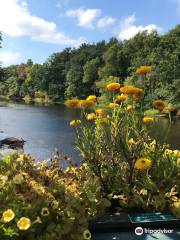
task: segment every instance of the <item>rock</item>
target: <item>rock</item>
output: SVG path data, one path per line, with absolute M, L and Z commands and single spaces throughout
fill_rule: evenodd
M 7 145 L 10 147 L 8 148 L 14 149 L 23 148 L 24 144 L 26 141 L 22 139 L 18 139 L 13 137 L 8 137 L 10 138 L 6 138 L 2 140 L 0 140 L 0 147 L 2 147 L 3 145 Z

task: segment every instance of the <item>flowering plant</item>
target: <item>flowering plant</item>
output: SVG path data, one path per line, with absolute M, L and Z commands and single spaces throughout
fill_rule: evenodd
M 70 165 L 65 171 L 61 168 L 59 163 L 62 159 L 59 155 L 56 159 L 44 161 L 37 163 L 32 160 L 30 156 L 24 155 L 12 154 L 1 159 L 0 170 L 0 207 L 0 233 L 1 239 L 7 240 L 11 239 L 15 240 L 20 239 L 24 240 L 29 239 L 33 240 L 38 239 L 65 240 L 63 239 L 76 240 L 91 239 L 91 234 L 88 229 L 88 221 L 98 215 L 103 213 L 104 209 L 110 202 L 101 195 L 101 188 L 98 177 L 90 170 L 87 164 L 82 164 L 80 168 Z
M 80 166 L 76 166 L 66 157 L 62 157 L 57 150 L 56 158 L 36 163 L 29 155 L 15 153 L 2 158 L 0 166 L 0 236 L 2 240 L 33 240 L 37 239 L 42 240 L 65 240 L 78 240 L 91 239 L 91 234 L 88 228 L 89 221 L 102 214 L 111 207 L 111 211 L 128 211 L 133 208 L 137 208 L 152 212 L 166 209 L 170 209 L 176 216 L 180 216 L 180 201 L 178 189 L 179 183 L 180 151 L 169 149 L 168 145 L 160 142 L 151 136 L 152 127 L 156 122 L 156 118 L 144 113 L 143 100 L 146 89 L 141 89 L 137 87 L 128 85 L 122 86 L 116 82 L 111 82 L 105 87 L 110 100 L 104 108 L 98 104 L 98 98 L 92 95 L 83 100 L 75 99 L 68 100 L 64 103 L 69 107 L 81 109 L 81 118 L 70 121 L 70 126 L 74 127 L 76 132 L 76 147 L 80 152 L 82 159 Z M 162 100 L 156 100 L 151 104 L 161 112 L 167 105 Z M 137 72 L 145 77 L 152 69 L 144 65 Z M 70 164 L 66 169 L 62 168 L 61 160 L 65 160 Z
M 143 101 L 146 90 L 130 85 L 121 86 L 116 82 L 109 82 L 106 87 L 110 101 L 105 108 L 101 108 L 95 97 L 88 108 L 82 108 L 78 103 L 77 106 L 81 108 L 81 123 L 76 126 L 76 147 L 79 151 L 84 162 L 88 163 L 93 173 L 99 178 L 104 196 L 108 197 L 113 204 L 115 198 L 118 203 L 119 210 L 133 208 L 140 208 L 149 211 L 164 210 L 172 207 L 174 203 L 179 206 L 178 180 L 179 168 L 179 163 L 180 151 L 174 151 L 167 155 L 169 146 L 153 138 L 151 134 L 153 126 L 156 122 L 156 118 L 149 116 L 144 113 Z M 153 100 L 152 105 L 161 112 L 167 106 L 162 100 Z M 137 74 L 143 75 L 143 79 L 152 69 L 147 66 L 143 66 L 137 69 Z M 75 100 L 80 102 L 83 100 Z

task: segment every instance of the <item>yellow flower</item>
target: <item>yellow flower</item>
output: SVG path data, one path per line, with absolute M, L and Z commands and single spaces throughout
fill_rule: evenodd
M 59 202 L 55 200 L 53 200 L 51 204 L 51 205 L 53 209 L 57 209 L 59 206 Z
M 180 158 L 177 159 L 177 164 L 180 164 Z
M 149 66 L 139 66 L 141 67 L 137 68 L 136 73 L 141 74 L 146 74 L 150 72 L 151 72 L 152 68 Z
M 87 120 L 91 121 L 96 119 L 96 117 L 95 113 L 89 113 L 91 114 L 87 114 L 86 119 L 87 117 Z
M 127 85 L 125 86 L 121 88 L 120 87 L 120 92 L 124 94 L 129 94 L 138 96 L 136 95 L 142 95 L 143 94 L 143 90 L 139 88 L 129 85 Z
M 4 212 L 3 213 L 2 218 L 3 222 L 10 222 L 15 216 L 15 212 L 14 214 L 13 210 L 9 209 Z
M 49 215 L 49 211 L 48 208 L 42 208 L 41 213 L 42 216 L 48 216 Z
M 81 120 L 73 120 L 70 122 L 70 126 L 76 126 L 81 124 Z
M 143 120 L 144 123 L 149 123 L 154 121 L 154 118 L 150 117 L 144 117 Z
M 87 97 L 86 100 L 95 102 L 96 100 L 96 96 L 95 95 L 91 95 Z
M 20 184 L 24 182 L 24 177 L 20 174 L 18 174 L 14 176 L 13 180 L 15 184 Z
M 108 123 L 108 118 L 104 117 L 106 118 L 100 118 L 96 120 L 96 124 L 99 125 L 103 125 Z
M 127 95 L 126 94 L 123 94 L 116 96 L 116 101 L 119 102 L 125 101 L 127 99 Z
M 84 231 L 83 234 L 83 238 L 86 240 L 92 239 L 91 238 L 91 234 L 89 230 L 88 229 Z
M 170 105 L 166 106 L 163 110 L 163 112 L 168 113 L 174 110 L 174 106 Z
M 95 111 L 97 115 L 101 117 L 105 117 L 106 115 L 105 111 L 104 110 L 99 108 L 100 109 L 96 109 Z
M 128 106 L 127 104 L 126 110 L 129 111 L 134 109 L 134 106 L 129 104 Z
M 141 170 L 149 169 L 151 167 L 152 163 L 153 162 L 149 159 L 145 158 L 142 158 L 138 159 L 135 163 L 135 168 Z
M 65 101 L 65 105 L 70 108 L 75 108 L 79 106 L 79 104 L 80 100 L 78 99 L 73 99 Z
M 18 162 L 21 162 L 29 159 L 28 158 L 25 154 L 20 154 L 17 159 Z
M 155 107 L 161 111 L 165 108 L 165 103 L 161 100 L 157 100 L 153 101 L 154 108 Z
M 23 217 L 21 218 L 20 219 L 17 223 L 18 228 L 21 230 L 27 230 L 31 225 L 31 220 L 29 218 Z
M 89 108 L 93 106 L 94 102 L 95 101 L 89 100 L 80 100 L 79 103 L 79 107 Z
M 172 204 L 171 205 L 171 210 L 176 217 L 179 218 L 180 218 L 180 200 L 178 200 Z
M 135 144 L 135 142 L 133 138 L 132 138 L 128 140 L 128 143 L 131 144 Z
M 110 83 L 108 84 L 107 85 L 107 89 L 110 91 L 114 91 L 119 89 L 120 88 L 120 84 L 118 83 Z
M 115 103 L 109 103 L 109 108 L 113 109 L 117 107 L 119 107 L 119 105 Z
M 180 157 L 180 150 L 174 150 L 173 153 L 174 156 Z
M 38 215 L 36 219 L 33 223 L 33 224 L 37 223 L 41 224 L 42 222 L 40 217 Z
M 1 180 L 4 185 L 8 180 L 8 176 L 2 175 L 0 175 L 0 182 Z

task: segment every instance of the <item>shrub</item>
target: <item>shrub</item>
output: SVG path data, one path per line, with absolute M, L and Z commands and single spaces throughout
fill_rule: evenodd
M 78 240 L 88 239 L 88 221 L 98 215 L 103 213 L 104 209 L 108 205 L 108 200 L 104 198 L 101 193 L 101 188 L 98 177 L 90 170 L 87 164 L 82 164 L 80 168 L 70 165 L 65 171 L 61 168 L 59 163 L 62 159 L 60 157 L 57 159 L 44 161 L 40 163 L 34 162 L 29 155 L 22 155 L 12 154 L 1 159 L 0 170 L 0 185 L 1 189 L 0 194 L 0 213 L 1 217 L 0 228 L 0 233 L 1 239 L 25 239 L 41 239 L 62 240 L 66 239 L 71 240 Z

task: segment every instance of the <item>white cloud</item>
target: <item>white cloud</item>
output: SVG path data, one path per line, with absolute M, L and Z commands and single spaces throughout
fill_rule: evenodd
M 136 19 L 134 14 L 130 16 L 128 16 L 121 21 L 119 30 L 118 35 L 118 39 L 123 40 L 127 40 L 133 37 L 138 33 L 144 31 L 148 31 L 146 32 L 150 33 L 154 30 L 161 31 L 162 29 L 155 24 L 151 24 L 144 26 L 141 25 L 137 26 L 135 24 Z
M 107 17 L 100 18 L 97 23 L 97 27 L 100 28 L 105 28 L 114 24 L 116 20 L 116 19 L 111 17 L 105 16 Z
M 73 17 L 77 18 L 78 22 L 78 25 L 82 27 L 91 28 L 93 28 L 93 24 L 96 18 L 100 16 L 101 12 L 101 10 L 99 9 L 88 9 L 80 8 L 78 9 L 72 10 L 68 10 L 66 13 L 67 16 Z
M 57 30 L 57 25 L 53 22 L 48 21 L 42 18 L 34 16 L 28 11 L 27 4 L 25 1 L 20 4 L 18 0 L 0 0 L 0 30 L 7 34 L 11 36 L 29 36 L 34 40 L 43 42 L 48 43 L 62 44 L 66 45 L 77 46 L 84 42 L 83 38 L 76 39 L 72 39 L 65 35 L 64 33 Z
M 0 61 L 4 67 L 8 66 L 12 64 L 17 64 L 20 57 L 20 54 L 16 52 L 16 53 L 9 51 L 3 51 L 5 52 L 1 52 L 0 55 Z

